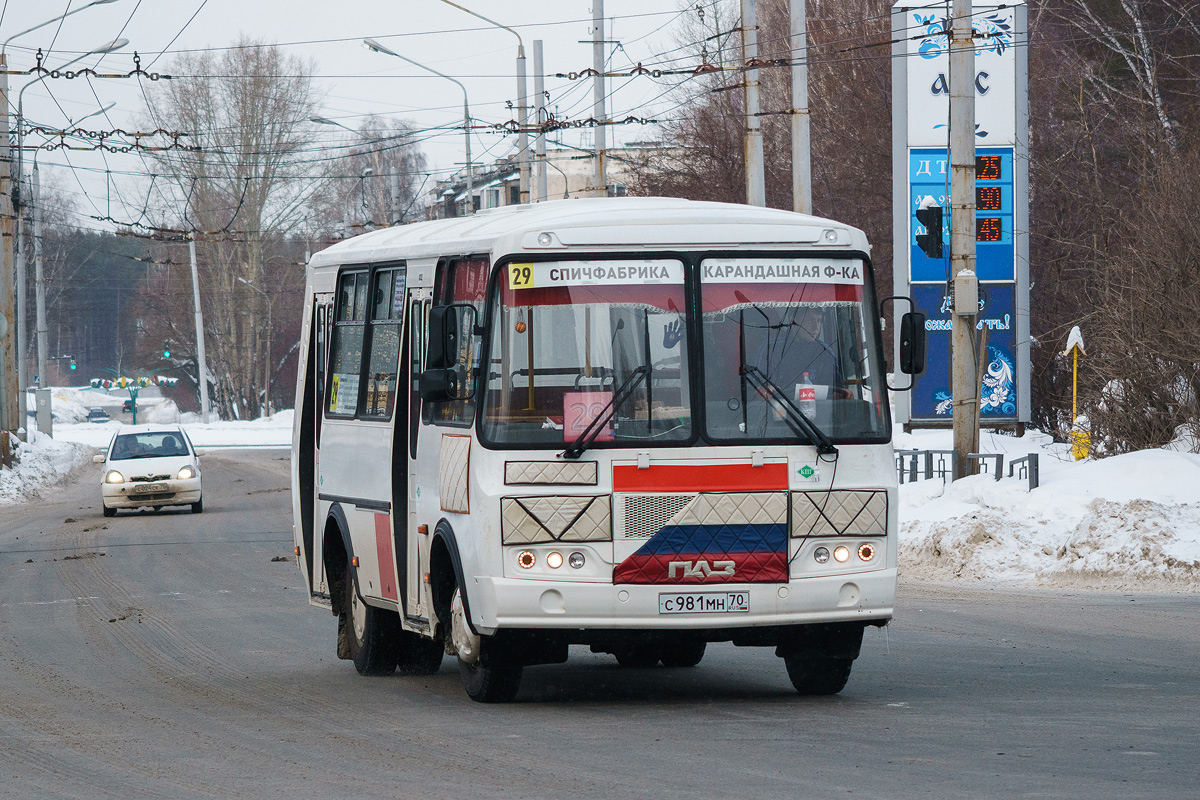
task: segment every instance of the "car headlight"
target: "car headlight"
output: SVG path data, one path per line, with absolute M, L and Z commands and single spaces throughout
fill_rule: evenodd
M 105 483 L 114 484 L 123 483 L 125 479 L 119 471 L 113 470 L 109 470 L 106 474 L 104 479 Z
M 187 465 L 180 469 L 177 474 L 177 479 L 182 480 L 190 479 L 196 477 L 196 471 L 193 466 Z

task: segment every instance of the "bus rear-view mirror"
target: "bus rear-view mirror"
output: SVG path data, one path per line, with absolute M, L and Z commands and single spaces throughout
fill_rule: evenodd
M 909 312 L 902 315 L 900 327 L 899 354 L 899 368 L 902 373 L 912 375 L 921 375 L 925 369 L 927 342 L 927 333 L 925 327 L 925 315 L 920 312 Z

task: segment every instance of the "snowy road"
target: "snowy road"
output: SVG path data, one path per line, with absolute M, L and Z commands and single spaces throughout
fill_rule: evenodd
M 869 632 L 848 687 L 836 698 L 806 699 L 793 694 L 781 662 L 769 651 L 716 645 L 697 669 L 623 670 L 610 658 L 575 649 L 567 665 L 530 668 L 516 704 L 484 707 L 467 700 L 449 659 L 434 677 L 364 679 L 333 655 L 335 620 L 304 602 L 291 554 L 286 451 L 215 452 L 205 460 L 206 513 L 167 512 L 102 518 L 91 471 L 33 504 L 0 507 L 0 798 L 446 797 L 523 797 L 668 798 L 723 797 L 967 797 L 1154 798 L 1192 795 L 1200 775 L 1192 747 L 1200 738 L 1200 599 L 1193 595 L 1158 596 L 1009 590 L 905 583 L 892 628 Z

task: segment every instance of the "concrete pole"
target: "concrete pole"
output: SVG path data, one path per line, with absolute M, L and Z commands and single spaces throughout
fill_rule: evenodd
M 207 382 L 207 369 L 205 353 L 203 320 L 201 308 L 195 240 L 195 230 L 189 240 L 189 253 L 193 293 L 196 340 L 197 368 L 197 378 L 199 383 L 202 421 L 207 425 L 210 421 L 210 409 Z
M 6 56 L 0 51 L 0 430 L 15 431 L 21 427 L 21 418 L 24 414 L 24 403 L 18 403 L 18 375 L 16 367 L 16 295 L 13 283 L 14 253 L 14 231 L 11 198 L 11 157 L 9 145 L 9 124 L 8 119 L 9 95 Z M 2 452 L 0 458 L 7 462 L 8 452 Z
M 533 40 L 533 59 L 536 118 L 539 129 L 535 139 L 534 181 L 536 202 L 544 202 L 548 196 L 545 131 L 541 130 L 541 125 L 546 121 L 543 56 L 543 40 Z
M 953 447 L 957 456 L 956 479 L 974 473 L 974 463 L 967 460 L 967 453 L 978 452 L 978 414 L 979 375 L 976 358 L 976 322 L 978 311 L 978 284 L 976 268 L 975 199 L 975 65 L 971 18 L 972 0 L 954 0 L 952 34 L 950 45 L 950 99 L 951 223 L 951 272 L 953 279 L 954 309 L 951 344 L 953 408 Z
M 746 121 L 744 145 L 747 194 L 746 202 L 750 205 L 766 207 L 765 191 L 764 157 L 759 98 L 758 69 L 746 66 L 758 58 L 756 7 L 755 0 L 741 0 L 744 90 Z
M 792 63 L 792 142 L 793 207 L 796 213 L 812 214 L 811 191 L 810 121 L 808 103 L 807 35 L 806 28 L 806 0 L 790 0 L 790 47 Z
M 528 127 L 529 123 L 526 60 L 523 43 L 519 43 L 516 65 L 518 88 L 518 116 L 520 127 L 518 138 L 519 160 L 519 200 L 521 204 L 528 204 L 530 200 L 530 168 Z
M 46 290 L 44 274 L 43 241 L 43 222 L 42 205 L 40 201 L 40 182 L 38 166 L 35 161 L 32 171 L 31 192 L 31 201 L 33 205 L 33 250 L 35 269 L 37 358 L 37 367 L 43 386 L 48 385 L 48 333 L 46 309 Z
M 593 68 L 595 72 L 593 87 L 593 117 L 597 123 L 594 129 L 594 143 L 596 158 L 595 179 L 596 183 L 595 196 L 607 196 L 606 157 L 606 128 L 602 123 L 606 120 L 604 70 L 604 13 L 603 0 L 593 0 Z
M 25 210 L 30 201 L 25 199 L 27 193 L 21 187 L 24 182 L 23 170 L 18 163 L 16 182 L 20 202 L 14 205 L 14 237 L 17 310 L 17 356 L 18 386 L 22 389 L 27 389 L 31 384 L 28 365 L 28 327 L 26 303 L 28 276 L 28 266 L 23 238 L 25 227 Z

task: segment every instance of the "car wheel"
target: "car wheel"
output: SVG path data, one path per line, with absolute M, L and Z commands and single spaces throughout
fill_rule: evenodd
M 155 505 L 157 506 L 153 506 L 153 510 L 156 512 L 160 511 L 164 507 L 160 505 Z
M 451 632 L 452 642 L 457 652 L 460 675 L 465 691 L 473 701 L 485 703 L 503 703 L 512 701 L 518 692 L 522 676 L 523 667 L 500 649 L 490 637 L 482 637 L 472 631 L 467 623 L 465 609 L 460 590 L 456 585 L 451 602 Z
M 203 500 L 201 499 L 191 504 L 191 512 L 197 514 L 202 513 L 203 509 Z
M 695 667 L 701 662 L 706 650 L 706 642 L 700 641 L 698 642 L 683 642 L 665 647 L 661 653 L 661 659 L 664 666 L 678 668 Z
M 348 649 L 348 655 L 360 675 L 386 675 L 394 672 L 397 664 L 395 642 L 399 631 L 399 618 L 396 613 L 366 605 L 359 596 L 355 587 L 352 567 L 347 563 L 343 585 L 344 591 L 339 620 L 339 636 L 344 636 Z
M 104 518 L 105 517 L 114 517 L 116 514 L 116 509 L 104 506 L 102 508 Z
M 803 695 L 831 695 L 840 692 L 846 684 L 852 669 L 853 659 L 846 657 L 829 657 L 806 655 L 791 655 L 783 657 L 789 678 L 797 692 Z

